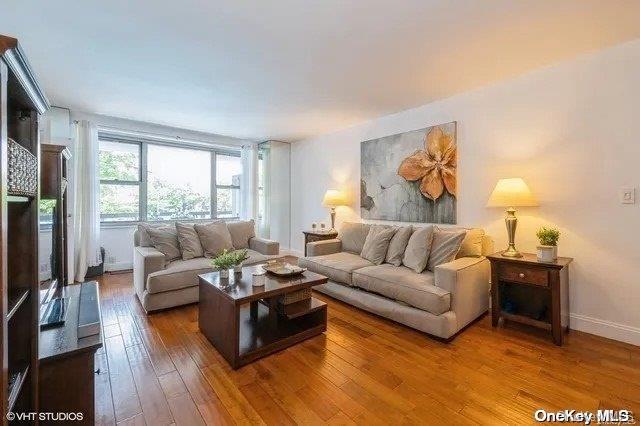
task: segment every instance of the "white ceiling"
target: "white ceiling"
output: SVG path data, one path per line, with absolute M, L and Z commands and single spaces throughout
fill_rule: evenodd
M 640 1 L 598 0 L 233 0 L 135 0 L 55 0 L 0 0 L 0 33 L 18 37 L 53 104 L 84 111 L 245 138 L 295 140 L 327 132 L 487 84 L 590 51 L 640 37 Z

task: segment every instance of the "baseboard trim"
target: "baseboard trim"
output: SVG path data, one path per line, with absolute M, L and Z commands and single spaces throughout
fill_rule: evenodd
M 113 263 L 105 263 L 105 271 L 114 271 L 129 270 L 133 269 L 133 263 L 131 262 L 117 262 Z
M 570 316 L 570 328 L 580 331 L 623 342 L 635 345 L 640 346 L 640 328 L 626 325 L 578 314 L 571 313 Z

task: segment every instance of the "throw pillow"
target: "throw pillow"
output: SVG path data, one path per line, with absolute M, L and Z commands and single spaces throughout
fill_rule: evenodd
M 182 259 L 187 260 L 203 256 L 203 249 L 199 238 L 193 224 L 189 224 L 176 222 L 176 227 L 179 244 L 182 254 Z
M 462 242 L 461 247 L 456 257 L 458 258 L 463 257 L 478 257 L 482 256 L 482 244 L 485 233 L 483 229 L 477 228 L 472 228 L 467 230 L 465 238 Z
M 177 234 L 175 226 L 164 226 L 154 227 L 144 224 L 143 226 L 153 245 L 156 249 L 165 255 L 165 261 L 171 261 L 180 258 L 181 256 Z
M 410 237 L 408 241 L 402 261 L 404 265 L 418 273 L 422 273 L 427 266 L 431 248 L 434 231 L 434 227 L 431 225 L 423 227 L 416 227 Z
M 390 242 L 397 230 L 395 227 L 383 226 L 372 226 L 365 240 L 361 254 L 361 257 L 368 260 L 377 265 L 380 265 L 384 261 Z
M 146 228 L 150 226 L 151 225 L 143 224 L 139 224 L 138 227 L 138 242 L 139 246 L 144 247 L 153 247 L 153 243 L 146 229 Z
M 221 221 L 218 221 L 206 224 L 195 224 L 194 227 L 197 233 L 204 251 L 205 257 L 212 258 L 216 256 L 224 250 L 232 250 L 234 249 L 231 236 L 225 222 Z
M 244 249 L 249 248 L 249 240 L 255 236 L 255 224 L 253 219 L 248 221 L 227 222 L 227 227 L 232 239 L 233 247 L 236 249 Z
M 411 237 L 413 230 L 411 226 L 407 226 L 405 227 L 400 227 L 396 232 L 392 238 L 389 244 L 388 250 L 386 255 L 385 262 L 391 264 L 395 266 L 400 266 L 410 237 Z
M 464 230 L 452 230 L 436 229 L 434 235 L 427 267 L 427 269 L 433 272 L 436 266 L 449 262 L 454 260 L 468 231 Z
M 362 251 L 364 244 L 370 229 L 370 225 L 362 223 L 345 222 L 341 227 L 339 234 L 339 238 L 342 243 L 342 251 L 360 255 Z

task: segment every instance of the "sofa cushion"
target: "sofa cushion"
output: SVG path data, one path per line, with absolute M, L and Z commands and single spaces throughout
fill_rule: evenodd
M 250 220 L 244 221 L 227 222 L 227 227 L 229 232 L 231 236 L 233 247 L 236 249 L 242 249 L 249 248 L 249 240 L 255 236 L 255 225 L 254 220 Z
M 342 249 L 343 251 L 359 255 L 362 251 L 365 241 L 370 229 L 370 225 L 362 223 L 346 222 L 341 227 L 338 238 L 342 241 Z
M 371 262 L 355 254 L 343 252 L 336 253 L 320 256 L 300 258 L 298 261 L 299 266 L 304 267 L 312 271 L 328 277 L 330 280 L 347 285 L 352 285 L 352 271 L 365 267 L 374 265 Z
M 482 256 L 482 250 L 483 240 L 485 233 L 483 229 L 477 228 L 472 228 L 465 231 L 467 231 L 456 258 L 465 257 L 478 257 Z
M 214 269 L 211 264 L 211 259 L 201 257 L 187 260 L 176 260 L 168 264 L 166 268 L 160 271 L 154 272 L 148 275 L 146 286 L 147 293 L 152 294 L 175 290 L 199 285 L 198 275 L 208 272 L 210 272 Z M 249 265 L 266 261 L 271 257 L 263 255 L 248 248 L 247 253 L 248 258 L 242 264 Z
M 166 261 L 171 261 L 180 258 L 181 256 L 176 228 L 174 224 L 155 227 L 144 224 L 141 224 L 142 227 L 149 237 L 154 247 L 165 255 Z
M 433 225 L 422 227 L 415 227 L 410 237 L 402 260 L 403 265 L 413 270 L 417 273 L 421 273 L 427 266 L 434 230 Z
M 368 291 L 373 292 L 431 313 L 435 315 L 439 315 L 450 310 L 450 293 L 434 285 L 434 273 L 426 272 L 418 274 L 411 269 L 403 266 L 397 267 L 389 264 L 360 268 L 353 272 L 352 281 L 353 285 Z
M 427 269 L 433 272 L 436 266 L 453 261 L 460 249 L 462 242 L 466 235 L 467 231 L 463 229 L 436 229 L 433 236 L 433 240 L 428 262 Z
M 201 257 L 188 260 L 177 260 L 168 264 L 166 268 L 160 271 L 154 272 L 148 275 L 146 288 L 148 293 L 152 294 L 184 288 L 198 285 L 198 275 L 204 273 L 212 271 L 211 260 L 206 258 Z
M 221 221 L 217 221 L 206 224 L 195 224 L 194 227 L 198 235 L 206 257 L 212 258 L 216 256 L 224 250 L 232 250 L 234 249 L 231 236 L 225 222 Z
M 402 265 L 402 261 L 409 238 L 410 238 L 414 229 L 410 226 L 406 226 L 404 227 L 400 227 L 396 232 L 390 242 L 386 256 L 385 262 L 398 266 Z
M 203 256 L 203 249 L 199 238 L 193 224 L 191 224 L 176 222 L 176 229 L 183 260 L 187 260 Z
M 389 244 L 392 238 L 396 232 L 397 228 L 388 226 L 378 225 L 371 226 L 371 228 L 367 236 L 360 256 L 368 260 L 377 265 L 381 264 L 385 259 Z
M 137 229 L 138 231 L 138 243 L 137 241 L 138 246 L 143 247 L 153 247 L 153 243 L 146 229 L 146 228 L 151 225 L 145 224 L 139 224 Z

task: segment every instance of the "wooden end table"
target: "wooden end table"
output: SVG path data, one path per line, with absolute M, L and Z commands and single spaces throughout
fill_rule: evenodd
M 327 319 L 327 304 L 314 298 L 288 305 L 285 312 L 278 312 L 277 299 L 284 294 L 301 290 L 327 282 L 327 277 L 308 271 L 295 277 L 283 278 L 265 274 L 265 286 L 257 287 L 252 285 L 252 272 L 261 265 L 244 267 L 241 274 L 231 274 L 228 280 L 221 280 L 218 271 L 199 275 L 199 329 L 226 360 L 235 369 L 268 355 L 326 331 Z
M 569 279 L 568 268 L 573 258 L 560 257 L 553 263 L 538 262 L 536 254 L 524 253 L 522 258 L 503 257 L 500 252 L 487 256 L 491 263 L 492 326 L 497 326 L 500 319 L 517 322 L 550 331 L 555 345 L 563 345 L 563 333 L 569 329 Z
M 334 230 L 327 231 L 303 231 L 305 241 L 304 242 L 304 256 L 307 257 L 307 243 L 326 240 L 333 239 L 337 238 L 338 232 Z

